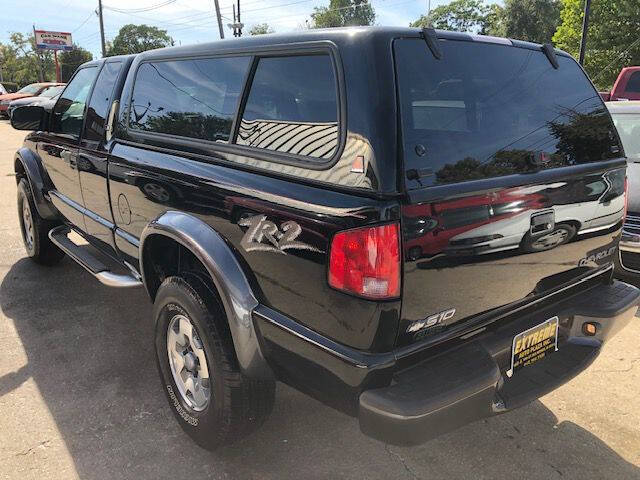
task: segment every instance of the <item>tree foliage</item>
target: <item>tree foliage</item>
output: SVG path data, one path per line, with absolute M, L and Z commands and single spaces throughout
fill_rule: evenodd
M 350 26 L 355 26 L 372 25 L 375 20 L 375 12 L 371 4 L 366 0 L 330 0 L 328 7 L 314 7 L 315 12 L 311 14 L 311 24 L 312 28 L 320 28 Z
M 491 8 L 485 5 L 482 0 L 454 0 L 449 3 L 441 5 L 433 9 L 428 16 L 423 15 L 417 20 L 411 23 L 411 27 L 418 27 L 422 28 L 430 26 L 437 29 L 465 32 L 483 32 L 485 28 L 488 14 L 491 12 Z
M 2 72 L 4 81 L 14 82 L 22 86 L 32 83 L 42 81 L 51 81 L 55 80 L 55 65 L 53 57 L 53 52 L 36 50 L 35 41 L 33 34 L 26 35 L 18 32 L 14 32 L 10 34 L 8 43 L 4 44 L 0 43 L 0 51 L 2 55 L 1 64 Z
M 257 35 L 274 33 L 275 31 L 269 24 L 265 23 L 260 23 L 262 24 L 257 24 L 252 27 L 249 31 L 249 34 L 253 36 L 253 35 Z
M 640 11 L 637 0 L 608 0 L 592 2 L 585 60 L 585 68 L 592 79 L 599 88 L 608 89 L 612 86 L 618 74 L 622 67 L 632 65 L 640 65 Z M 584 3 L 580 0 L 562 0 L 561 23 L 552 39 L 556 45 L 572 54 L 577 58 L 580 45 Z
M 160 29 L 154 26 L 144 25 L 127 24 L 120 29 L 117 35 L 108 46 L 107 52 L 107 56 L 130 54 L 140 53 L 149 50 L 170 46 L 174 44 L 173 38 L 168 35 L 166 30 Z
M 560 22 L 561 4 L 559 0 L 505 0 L 503 8 L 497 5 L 492 6 L 495 17 L 487 22 L 487 32 L 493 35 L 540 43 L 550 43 L 555 32 Z
M 490 35 L 502 36 L 541 43 L 550 42 L 553 35 L 560 21 L 560 12 L 561 8 L 559 0 L 505 0 L 504 7 L 497 4 L 488 5 L 482 0 L 454 0 L 432 10 L 430 16 L 422 16 L 410 25 L 414 27 L 422 27 L 431 26 L 438 29 L 478 33 Z
M 67 82 L 71 77 L 77 68 L 84 63 L 92 60 L 93 56 L 90 52 L 74 44 L 74 48 L 73 50 L 61 52 L 58 56 L 61 69 L 62 82 Z

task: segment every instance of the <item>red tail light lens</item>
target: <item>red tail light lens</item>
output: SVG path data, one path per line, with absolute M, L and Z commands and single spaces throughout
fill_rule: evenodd
M 398 297 L 400 293 L 400 262 L 399 223 L 387 225 L 355 229 L 337 233 L 334 237 L 330 249 L 328 279 L 329 285 L 334 288 L 372 299 L 386 299 Z

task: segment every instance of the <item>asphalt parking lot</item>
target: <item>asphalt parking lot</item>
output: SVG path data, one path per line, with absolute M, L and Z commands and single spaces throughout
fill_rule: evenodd
M 0 393 L 0 479 L 163 479 L 167 478 L 274 479 L 510 479 L 515 478 L 640 479 L 640 318 L 610 342 L 589 370 L 556 391 L 519 410 L 464 427 L 424 445 L 411 448 L 392 447 L 360 435 L 356 420 L 337 412 L 283 385 L 278 386 L 275 409 L 264 427 L 252 437 L 211 454 L 199 448 L 181 431 L 167 404 L 156 371 L 151 339 L 150 304 L 143 290 L 112 290 L 99 284 L 68 258 L 54 268 L 39 267 L 25 258 L 16 213 L 16 185 L 13 173 L 13 155 L 24 137 L 3 119 L 0 123 Z

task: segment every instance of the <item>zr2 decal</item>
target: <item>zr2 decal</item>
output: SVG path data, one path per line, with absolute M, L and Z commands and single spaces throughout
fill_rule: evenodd
M 298 249 L 317 252 L 322 252 L 319 249 L 303 242 L 296 240 L 302 231 L 300 225 L 293 221 L 287 221 L 281 224 L 280 229 L 274 222 L 267 220 L 267 215 L 257 215 L 251 217 L 240 219 L 237 225 L 248 227 L 241 241 L 241 245 L 247 252 L 254 251 L 265 251 L 286 254 L 286 250 L 293 249 Z

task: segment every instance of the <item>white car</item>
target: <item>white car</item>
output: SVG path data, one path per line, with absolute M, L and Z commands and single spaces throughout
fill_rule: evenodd
M 619 245 L 618 272 L 625 274 L 631 273 L 636 274 L 640 273 L 640 192 L 640 176 L 640 101 L 629 101 L 623 102 L 618 101 L 605 103 L 611 114 L 624 148 L 628 160 L 627 167 L 628 190 L 629 194 L 628 205 L 628 212 L 623 229 L 623 235 Z
M 548 250 L 568 242 L 577 236 L 604 230 L 615 226 L 624 208 L 624 178 L 620 175 L 611 172 L 602 176 L 586 177 L 574 183 L 562 182 L 518 189 L 514 194 L 521 201 L 490 206 L 490 217 L 496 219 L 473 229 L 452 237 L 446 254 L 483 254 L 515 249 L 531 252 Z M 555 204 L 552 208 L 532 208 L 526 197 L 539 200 L 534 203 L 544 203 L 545 196 L 561 199 L 568 191 L 579 192 L 584 202 L 563 204 L 559 201 L 549 202 Z

